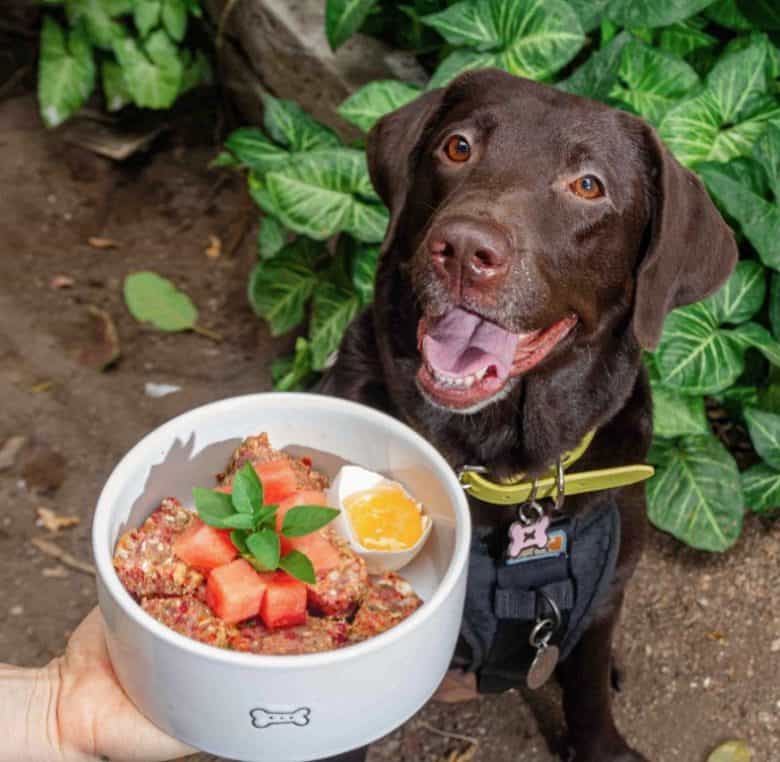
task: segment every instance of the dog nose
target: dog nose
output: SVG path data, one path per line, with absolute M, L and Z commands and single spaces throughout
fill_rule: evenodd
M 508 240 L 502 232 L 490 223 L 469 219 L 449 219 L 441 222 L 431 230 L 428 240 L 428 249 L 434 268 L 440 276 L 446 280 L 451 288 L 459 290 L 461 286 L 490 287 L 496 285 L 504 279 L 508 271 L 510 249 Z

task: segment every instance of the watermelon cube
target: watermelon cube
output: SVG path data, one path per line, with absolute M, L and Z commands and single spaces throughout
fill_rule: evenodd
M 230 539 L 229 532 L 212 527 L 195 518 L 190 526 L 174 540 L 173 551 L 176 556 L 193 568 L 204 571 L 210 571 L 215 568 L 230 563 L 238 553 Z
M 254 463 L 253 465 L 263 485 L 264 496 L 263 501 L 265 505 L 279 503 L 296 492 L 297 488 L 295 473 L 289 461 L 284 459 L 261 463 Z
M 307 589 L 305 584 L 284 572 L 275 572 L 269 580 L 260 607 L 260 617 L 267 628 L 278 628 L 304 624 L 306 620 Z
M 208 578 L 206 593 L 206 602 L 219 617 L 228 624 L 234 624 L 257 615 L 272 575 L 266 574 L 261 575 L 244 559 L 236 559 L 230 563 L 212 570 Z

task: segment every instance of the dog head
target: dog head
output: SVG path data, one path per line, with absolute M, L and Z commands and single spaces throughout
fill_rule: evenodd
M 392 333 L 386 351 L 415 375 L 417 393 L 426 404 L 449 413 L 471 414 L 512 396 L 525 380 L 565 367 L 584 353 L 596 359 L 616 350 L 616 341 L 638 361 L 640 346 L 651 350 L 658 344 L 665 316 L 671 309 L 703 298 L 721 286 L 735 265 L 737 252 L 733 237 L 696 177 L 673 158 L 649 125 L 629 114 L 494 69 L 465 73 L 445 89 L 433 90 L 381 120 L 369 134 L 368 161 L 373 183 L 392 214 L 378 273 L 377 306 L 385 332 Z

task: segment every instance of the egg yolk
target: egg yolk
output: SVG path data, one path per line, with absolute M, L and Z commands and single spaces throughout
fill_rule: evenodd
M 343 502 L 348 513 L 353 530 L 360 544 L 368 550 L 397 551 L 409 549 L 419 540 L 423 532 L 422 517 L 418 506 L 398 484 L 383 484 L 370 489 L 361 491 L 348 496 Z

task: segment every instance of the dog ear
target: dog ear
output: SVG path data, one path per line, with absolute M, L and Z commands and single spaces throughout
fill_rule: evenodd
M 654 130 L 644 125 L 646 142 L 655 171 L 655 202 L 648 245 L 638 271 L 633 320 L 634 334 L 643 348 L 651 350 L 656 348 L 661 337 L 665 315 L 675 308 L 696 302 L 710 295 L 724 283 L 736 265 L 738 252 L 732 231 L 724 221 L 697 176 L 682 166 L 662 143 Z
M 369 132 L 367 146 L 367 163 L 373 186 L 389 210 L 391 218 L 385 241 L 392 241 L 399 217 L 404 206 L 411 178 L 411 168 L 416 160 L 415 149 L 432 117 L 443 101 L 444 89 L 436 89 L 422 95 L 413 101 L 383 117 Z

